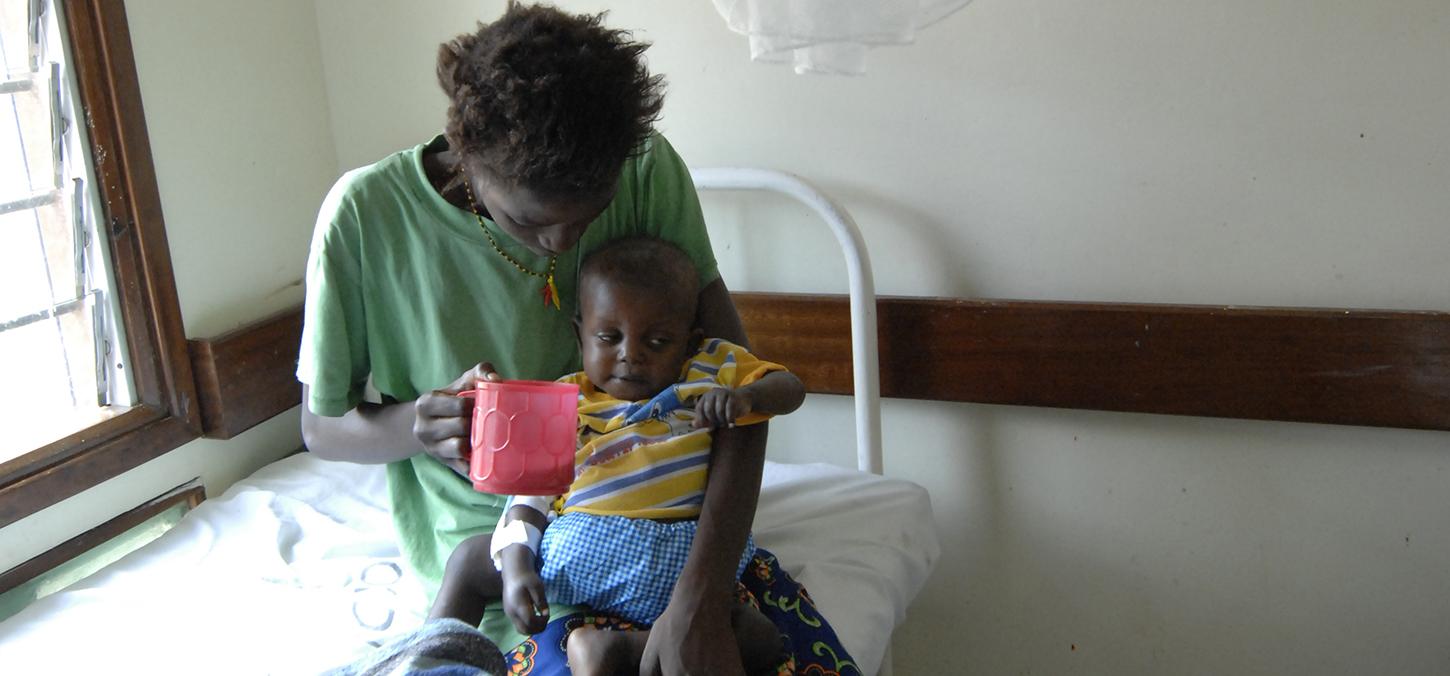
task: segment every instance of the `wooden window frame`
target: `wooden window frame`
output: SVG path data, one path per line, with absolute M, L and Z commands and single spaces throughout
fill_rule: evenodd
M 137 403 L 112 418 L 0 464 L 0 528 L 119 475 L 201 436 L 202 426 L 172 267 L 123 0 L 54 0 L 63 10 L 63 27 L 71 47 L 70 62 L 78 84 L 81 115 L 87 125 L 96 186 L 102 208 L 97 220 L 110 248 L 111 263 Z

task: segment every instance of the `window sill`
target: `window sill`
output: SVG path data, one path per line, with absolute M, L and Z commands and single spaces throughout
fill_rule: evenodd
M 201 436 L 195 426 L 151 407 L 137 406 L 113 419 L 50 444 L 24 457 L 0 465 L 0 528 L 75 495 L 170 451 Z

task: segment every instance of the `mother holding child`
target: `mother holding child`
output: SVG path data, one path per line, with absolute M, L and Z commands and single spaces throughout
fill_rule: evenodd
M 503 649 L 511 673 L 570 673 L 570 658 L 577 673 L 718 674 L 761 673 L 856 673 L 856 668 L 806 594 L 749 535 L 758 497 L 767 435 L 762 414 L 787 413 L 800 404 L 800 382 L 778 366 L 756 361 L 718 270 L 686 165 L 653 126 L 662 107 L 663 81 L 643 66 L 643 44 L 591 17 L 511 3 L 501 18 L 441 46 L 436 75 L 450 102 L 444 135 L 343 175 L 322 204 L 309 255 L 304 329 L 297 374 L 304 387 L 303 436 L 309 450 L 327 459 L 386 464 L 394 522 L 402 552 L 434 601 L 435 622 L 466 620 Z M 568 374 L 581 386 L 581 467 L 571 492 L 548 505 L 474 491 L 466 476 L 472 401 L 455 395 L 484 379 L 552 380 Z M 643 510 L 643 493 L 589 509 L 579 489 L 642 448 L 700 458 L 675 509 Z M 611 456 L 588 464 L 593 448 L 638 424 L 662 425 L 670 444 L 609 444 Z M 653 552 L 655 541 L 677 552 L 672 564 L 662 549 L 643 569 L 626 570 L 606 545 Z M 613 571 L 609 577 L 577 572 L 590 556 Z M 542 517 L 552 509 L 563 514 L 551 525 Z M 524 524 L 543 531 L 541 547 Z M 663 393 L 671 406 L 646 405 Z

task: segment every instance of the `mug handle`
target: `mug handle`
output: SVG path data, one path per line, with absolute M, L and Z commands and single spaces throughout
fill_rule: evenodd
M 465 398 L 471 398 L 476 397 L 480 394 L 477 389 L 470 389 L 455 393 L 455 396 Z M 472 449 L 471 444 L 464 444 L 464 450 L 463 459 L 468 460 L 471 464 Z M 471 426 L 470 428 L 470 439 L 471 437 Z

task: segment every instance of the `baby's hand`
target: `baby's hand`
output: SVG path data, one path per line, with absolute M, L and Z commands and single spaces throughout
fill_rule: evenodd
M 694 428 L 706 428 L 733 427 L 736 420 L 753 411 L 753 399 L 748 389 L 734 389 L 726 387 L 721 387 L 710 390 L 700 397 L 696 405 L 697 416 L 694 423 Z
M 543 631 L 549 619 L 549 607 L 545 595 L 544 585 L 534 570 L 504 575 L 503 605 L 506 614 L 520 633 L 530 635 Z

